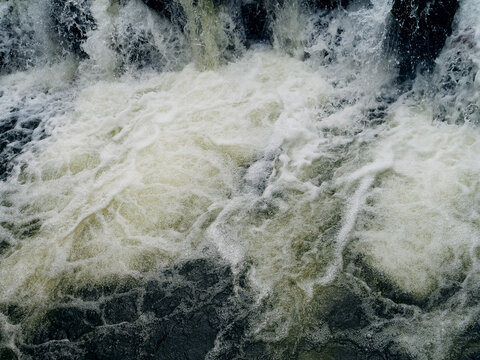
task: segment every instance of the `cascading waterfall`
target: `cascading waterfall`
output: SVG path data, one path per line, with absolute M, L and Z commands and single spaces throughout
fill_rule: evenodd
M 167 0 L 0 0 L 0 359 L 477 359 L 480 355 L 480 143 L 479 121 L 480 1 L 428 1 L 420 7 L 415 0 Z

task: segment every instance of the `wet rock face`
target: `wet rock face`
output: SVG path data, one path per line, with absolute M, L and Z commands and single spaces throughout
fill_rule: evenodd
M 91 14 L 89 0 L 52 0 L 51 4 L 52 30 L 56 33 L 63 48 L 76 54 L 82 57 L 87 57 L 87 55 L 80 46 L 86 41 L 88 32 L 96 28 L 95 20 Z
M 242 4 L 241 9 L 241 15 L 246 38 L 248 42 L 266 42 L 270 41 L 271 37 L 270 23 L 265 5 L 262 1 L 253 1 Z
M 112 294 L 108 291 L 88 292 L 84 298 L 89 300 L 78 299 L 73 302 L 55 306 L 45 313 L 40 323 L 25 336 L 26 341 L 19 347 L 26 359 L 70 359 L 74 358 L 89 359 L 204 359 L 208 352 L 212 350 L 216 339 L 222 338 L 222 344 L 231 339 L 233 343 L 239 344 L 238 339 L 244 335 L 246 321 L 238 320 L 239 309 L 233 290 L 233 277 L 229 266 L 208 259 L 197 259 L 170 268 L 132 287 L 117 288 Z
M 457 0 L 432 0 L 428 1 L 418 0 L 395 0 L 391 12 L 391 18 L 387 38 L 387 44 L 388 48 L 394 55 L 398 64 L 399 78 L 401 81 L 414 78 L 418 67 L 422 71 L 429 71 L 433 68 L 435 60 L 444 46 L 446 38 L 451 34 L 453 18 L 459 5 Z

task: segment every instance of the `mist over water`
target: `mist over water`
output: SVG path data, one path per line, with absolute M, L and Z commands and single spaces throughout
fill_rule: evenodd
M 480 142 L 479 121 L 480 3 L 476 0 L 461 0 L 449 37 L 431 69 L 418 72 L 413 80 L 399 82 L 399 58 L 386 45 L 393 1 L 380 0 L 344 2 L 342 6 L 318 7 L 307 1 L 226 1 L 4 0 L 0 4 L 0 359 L 475 359 L 480 356 Z

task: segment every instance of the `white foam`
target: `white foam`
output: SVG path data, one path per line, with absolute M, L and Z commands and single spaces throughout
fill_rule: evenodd
M 480 239 L 477 210 L 480 199 L 477 193 L 480 168 L 477 160 L 480 149 L 480 135 L 468 127 L 461 127 L 432 123 L 431 113 L 424 110 L 400 106 L 395 111 L 394 121 L 386 131 L 384 138 L 374 152 L 374 156 L 381 157 L 386 153 L 393 153 L 395 159 L 391 170 L 380 177 L 380 183 L 369 195 L 369 204 L 366 214 L 355 234 L 359 239 L 359 246 L 371 266 L 385 274 L 398 286 L 406 292 L 421 298 L 427 295 L 441 282 L 446 272 L 468 272 L 471 248 L 477 246 Z
M 209 219 L 223 209 L 236 206 L 242 182 L 243 167 L 259 158 L 278 141 L 279 135 L 300 149 L 312 138 L 311 110 L 304 110 L 316 105 L 329 88 L 302 62 L 270 52 L 258 51 L 238 62 L 216 71 L 199 72 L 191 65 L 178 73 L 166 73 L 143 80 L 101 81 L 84 89 L 76 102 L 76 109 L 71 120 L 57 126 L 52 137 L 46 140 L 19 175 L 17 192 L 11 197 L 15 206 L 40 218 L 43 225 L 38 235 L 22 242 L 22 246 L 2 262 L 1 275 L 5 285 L 1 297 L 27 296 L 32 299 L 49 295 L 66 277 L 79 284 L 114 274 L 134 274 L 152 269 L 159 264 L 168 264 L 175 259 L 187 257 L 212 242 L 232 263 L 238 263 L 245 253 L 257 258 L 242 237 L 236 239 L 234 232 L 222 237 L 212 232 L 208 236 L 198 229 L 208 226 Z

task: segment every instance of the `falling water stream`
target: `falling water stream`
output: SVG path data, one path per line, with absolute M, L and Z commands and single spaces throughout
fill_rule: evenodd
M 265 2 L 269 40 L 249 41 L 242 27 L 240 1 L 172 0 L 166 12 L 139 0 L 2 0 L 0 10 L 0 359 L 23 359 L 477 359 L 480 355 L 480 81 L 480 3 L 476 0 L 461 0 L 450 35 L 431 72 L 420 73 L 407 89 L 398 90 L 395 63 L 384 47 L 391 0 L 358 1 L 332 10 L 311 9 L 299 1 Z

